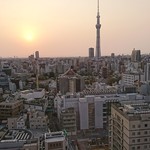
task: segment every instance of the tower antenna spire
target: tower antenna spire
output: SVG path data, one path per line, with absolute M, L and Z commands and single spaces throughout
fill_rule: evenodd
M 100 21 L 99 8 L 99 0 L 97 0 L 97 9 L 98 13 L 97 11 L 97 15 L 96 19 L 97 17 L 96 30 L 96 57 L 98 60 L 101 56 L 101 52 L 100 41 L 100 30 L 101 26 Z
M 99 0 L 98 0 L 98 4 L 97 2 L 98 6 L 97 5 L 98 8 L 98 15 L 99 13 Z

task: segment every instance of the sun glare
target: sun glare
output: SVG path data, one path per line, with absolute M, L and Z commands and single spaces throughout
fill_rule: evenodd
M 33 32 L 30 31 L 30 32 L 25 33 L 24 36 L 25 40 L 30 42 L 34 40 L 34 36 Z
M 30 26 L 28 25 L 24 25 L 19 27 L 20 29 L 21 34 L 20 35 L 22 40 L 27 43 L 27 42 L 30 43 L 35 43 L 38 38 L 39 30 L 38 28 L 37 30 L 37 27 L 31 24 Z

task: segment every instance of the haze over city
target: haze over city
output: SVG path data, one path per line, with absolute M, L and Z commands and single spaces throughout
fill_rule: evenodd
M 0 36 L 0 45 L 1 57 L 11 57 L 15 56 L 20 57 L 26 57 L 31 54 L 36 50 L 40 51 L 40 57 L 48 57 L 81 56 L 88 56 L 88 47 L 93 47 L 95 50 L 96 40 L 96 29 L 97 1 L 91 0 L 78 0 L 74 1 L 66 0 L 61 1 L 59 0 L 43 0 L 45 1 L 37 0 L 21 0 L 7 0 L 3 1 L 0 1 L 0 21 L 1 19 L 0 28 L 1 33 Z M 100 21 L 102 26 L 101 29 L 101 50 L 102 56 L 109 55 L 112 51 L 116 54 L 131 54 L 132 48 L 140 49 L 144 53 L 149 53 L 150 47 L 149 43 L 150 35 L 150 17 L 149 13 L 150 0 L 144 0 L 144 2 L 140 0 L 126 0 L 122 1 L 118 0 L 100 0 Z

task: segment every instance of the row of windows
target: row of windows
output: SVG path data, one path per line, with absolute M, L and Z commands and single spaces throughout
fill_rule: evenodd
M 144 124 L 143 128 L 144 127 L 148 127 L 148 124 Z M 140 123 L 138 126 L 137 124 L 137 128 L 141 128 L 141 127 Z M 136 128 L 136 125 L 132 125 L 132 128 Z
M 43 120 L 30 120 L 30 122 L 32 122 L 33 124 L 33 122 L 46 123 L 46 121 L 45 120 L 41 121 Z
M 38 126 L 41 127 L 46 127 L 46 125 L 39 125 L 41 124 L 37 125 L 31 124 L 32 127 L 35 127 L 33 126 L 38 127 Z
M 18 122 L 18 125 L 24 125 L 25 123 L 24 122 L 20 123 L 22 122 Z
M 148 140 L 148 138 L 144 138 L 144 142 L 147 142 Z M 137 142 L 141 142 L 141 139 L 137 139 Z M 134 140 L 133 138 L 132 143 L 135 143 L 135 139 Z M 149 140 L 150 142 L 150 139 Z
M 139 149 L 143 150 L 143 148 L 140 146 L 136 146 L 138 147 L 132 147 L 132 150 L 141 150 Z M 144 149 L 147 149 L 150 148 L 150 145 L 144 145 Z
M 137 135 L 141 135 L 142 131 L 141 132 L 139 131 L 137 132 L 133 132 L 132 133 L 133 136 L 137 134 L 136 133 L 138 134 Z M 147 131 L 143 131 L 143 134 L 146 135 L 149 133 L 150 135 L 150 130 L 149 132 Z
M 49 149 L 50 148 L 55 148 L 53 147 L 57 148 L 55 147 L 61 147 L 62 145 L 62 143 L 51 143 L 53 144 L 48 144 Z
M 1 108 L 12 108 L 12 106 L 3 105 L 1 106 L 0 107 Z

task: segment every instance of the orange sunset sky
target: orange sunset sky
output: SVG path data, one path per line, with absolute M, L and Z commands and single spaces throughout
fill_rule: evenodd
M 0 0 L 0 57 L 27 57 L 32 54 L 37 50 L 39 51 L 41 57 L 48 57 L 81 56 L 88 56 L 88 48 L 92 46 L 95 50 L 96 36 L 96 27 L 95 29 L 97 10 L 97 0 Z M 111 51 L 117 54 L 131 54 L 132 48 L 140 49 L 144 53 L 150 53 L 150 0 L 100 0 L 101 31 L 101 50 L 102 55 L 110 55 Z

